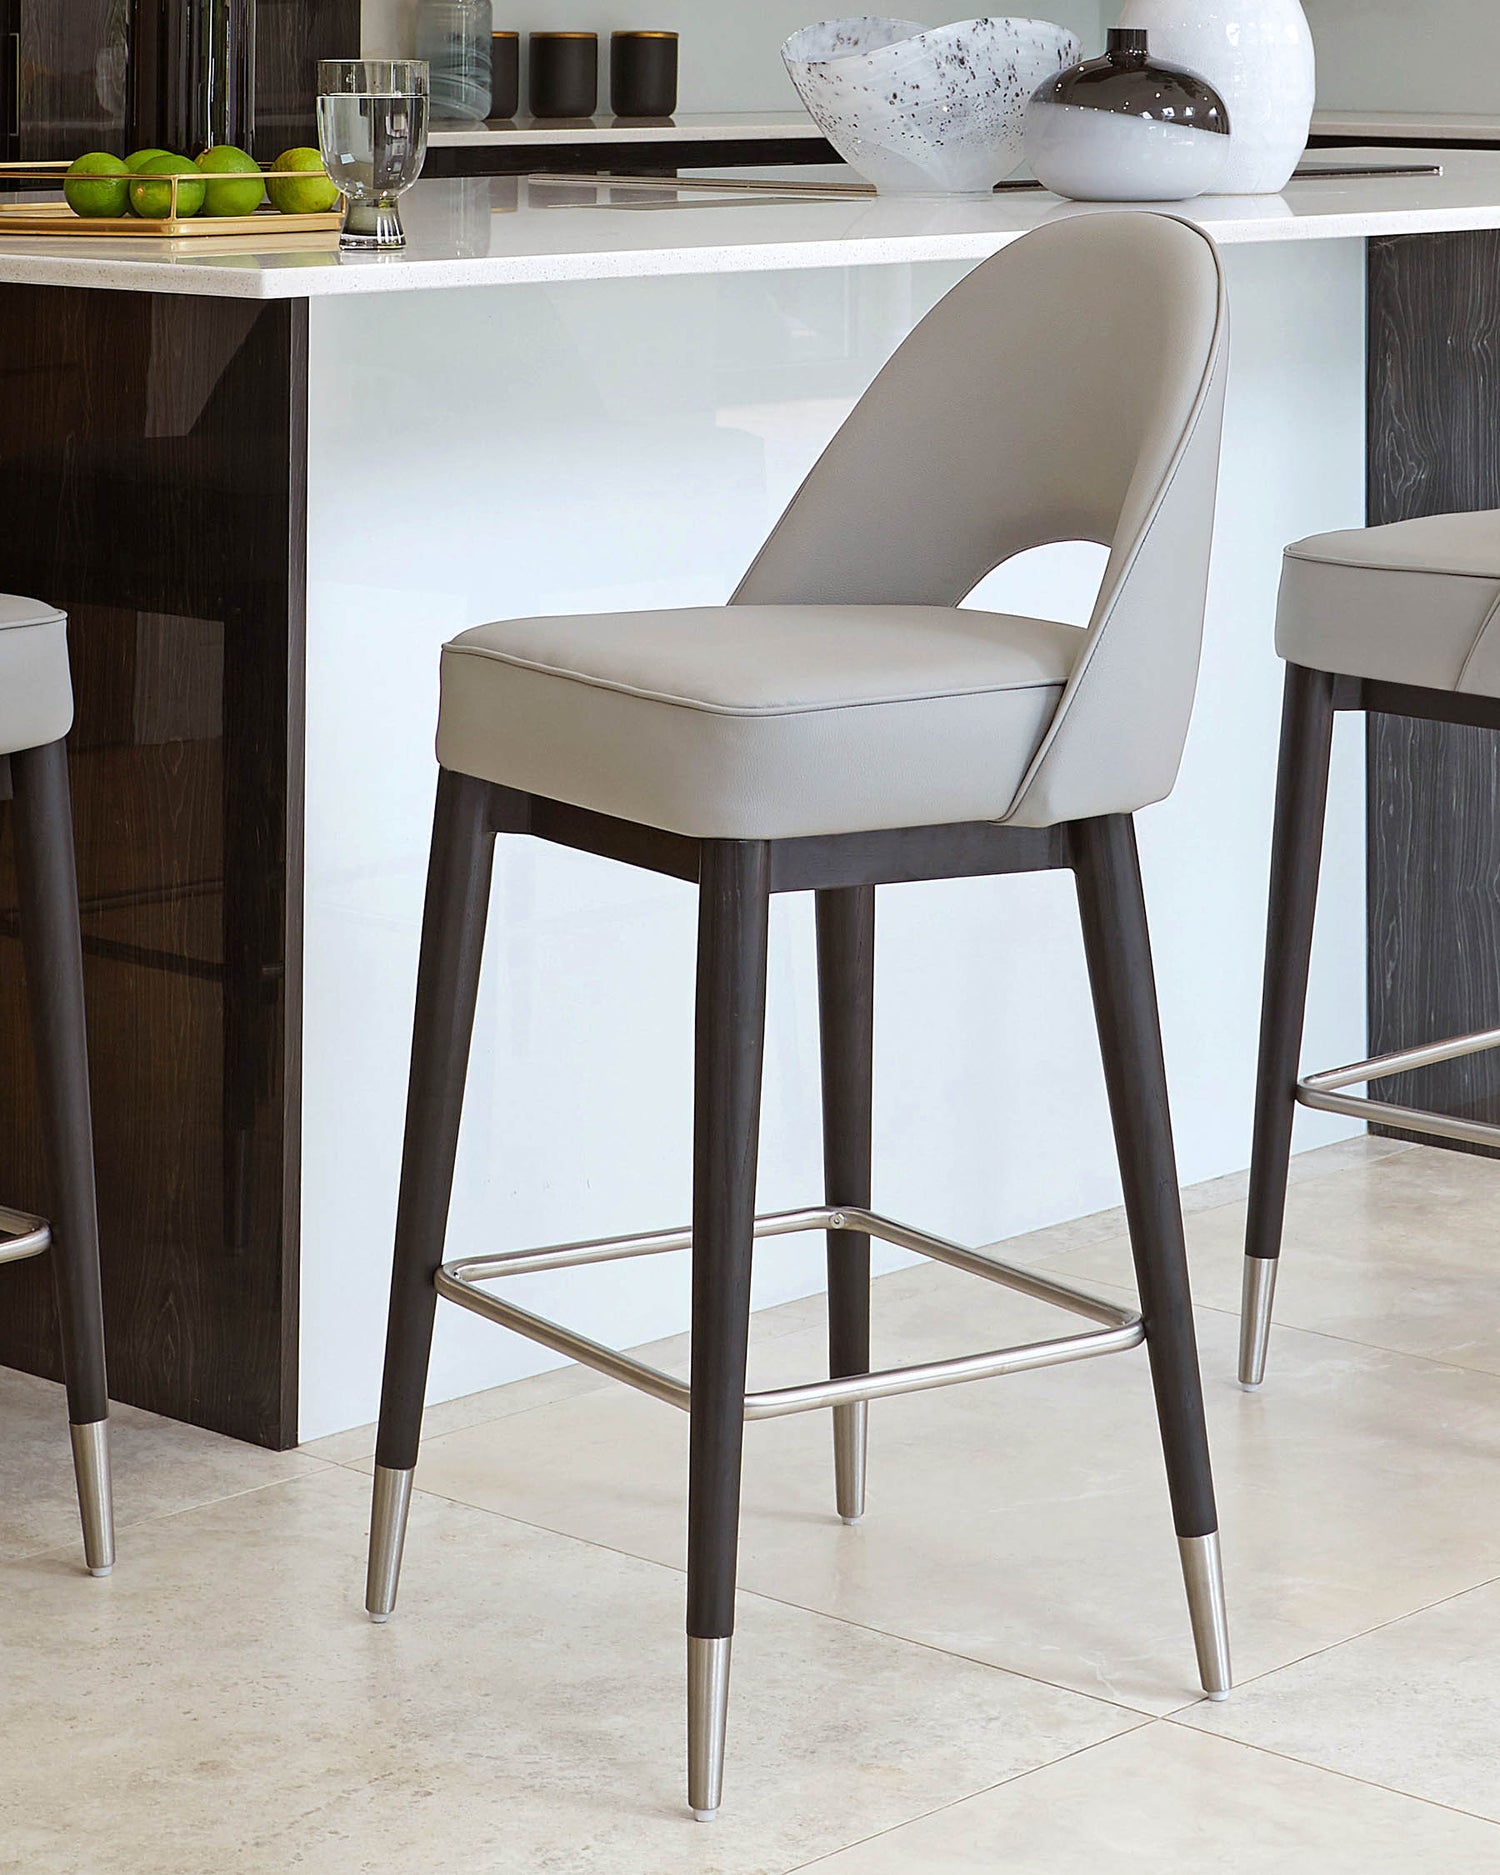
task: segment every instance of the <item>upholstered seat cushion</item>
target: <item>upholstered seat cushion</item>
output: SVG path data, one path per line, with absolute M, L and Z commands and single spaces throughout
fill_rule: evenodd
M 1051 720 L 1085 637 L 1081 630 L 1054 622 L 947 607 L 739 605 L 721 608 L 519 620 L 472 629 L 444 648 L 438 754 L 443 767 L 625 819 L 696 837 L 769 839 L 1004 817 Z
M 65 737 L 73 722 L 73 702 L 66 641 L 66 615 L 50 605 L 26 598 L 0 594 L 0 755 L 40 746 Z
M 1285 557 L 1276 646 L 1284 659 L 1314 669 L 1434 689 L 1500 697 L 1500 511 L 1435 517 L 1314 537 L 1291 547 Z

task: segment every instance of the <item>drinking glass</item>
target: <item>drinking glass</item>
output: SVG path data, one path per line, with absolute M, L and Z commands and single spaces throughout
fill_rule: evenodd
M 424 60 L 321 60 L 318 64 L 318 122 L 320 150 L 329 175 L 346 196 L 346 213 L 340 248 L 361 250 L 401 248 L 406 240 L 399 216 L 398 197 L 419 178 L 425 157 L 429 100 L 429 67 Z

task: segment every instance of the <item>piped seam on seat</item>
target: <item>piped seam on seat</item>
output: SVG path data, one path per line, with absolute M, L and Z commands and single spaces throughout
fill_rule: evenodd
M 886 708 L 987 696 L 1024 695 L 1040 691 L 1063 691 L 1067 682 L 1066 676 L 1014 684 L 992 684 L 932 692 L 894 694 L 872 698 L 855 698 L 823 703 L 798 704 L 789 702 L 759 707 L 735 707 L 648 689 L 522 658 L 482 646 L 450 644 L 444 647 L 444 655 L 465 656 L 505 664 L 509 667 L 597 689 L 696 712 L 743 719 L 783 718 L 870 708 Z
M 1337 557 L 1328 557 L 1303 552 L 1289 547 L 1283 557 L 1305 565 L 1327 567 L 1349 572 L 1369 573 L 1382 576 L 1404 574 L 1422 578 L 1438 578 L 1494 584 L 1500 583 L 1500 567 L 1491 573 L 1470 572 L 1449 567 L 1381 563 Z
M 0 617 L 0 631 L 34 629 L 67 623 L 68 616 L 65 612 L 57 611 L 46 615 L 9 620 Z

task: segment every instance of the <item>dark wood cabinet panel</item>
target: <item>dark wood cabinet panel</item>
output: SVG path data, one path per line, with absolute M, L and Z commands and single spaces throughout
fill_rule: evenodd
M 1377 716 L 1369 720 L 1369 971 L 1371 1051 L 1377 1053 L 1500 1024 L 1500 736 L 1485 730 Z M 1500 507 L 1500 233 L 1486 232 L 1375 240 L 1370 247 L 1368 518 L 1373 525 L 1433 514 Z M 1386 1085 L 1393 1098 L 1436 1111 L 1500 1122 L 1500 1054 L 1445 1064 Z
M 90 149 L 125 150 L 130 124 L 128 62 L 132 41 L 145 45 L 156 16 L 155 0 L 0 0 L 0 96 L 4 105 L 4 155 L 15 161 L 71 157 Z M 317 58 L 356 55 L 360 44 L 360 0 L 257 0 L 255 154 L 268 161 L 286 147 L 316 142 L 313 106 Z
M 67 607 L 78 709 L 72 751 L 97 1139 L 108 1344 L 114 1397 L 259 1443 L 281 1447 L 296 1440 L 297 1201 L 302 665 L 305 592 L 305 305 L 0 287 L 0 359 L 7 421 L 0 451 L 0 589 L 43 595 Z M 8 1203 L 48 1211 L 34 1112 L 6 807 L 0 807 L 0 1190 Z M 0 1271 L 0 1363 L 56 1375 L 52 1302 L 45 1267 L 25 1263 Z
M 123 152 L 130 0 L 10 0 L 4 27 L 4 55 L 9 65 L 6 103 L 15 111 L 15 133 L 9 154 L 24 160 L 72 157 L 92 148 Z

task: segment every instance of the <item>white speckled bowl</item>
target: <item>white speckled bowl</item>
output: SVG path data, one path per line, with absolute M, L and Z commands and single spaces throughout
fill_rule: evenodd
M 789 38 L 781 50 L 787 69 L 814 121 L 846 161 L 883 193 L 983 193 L 1010 174 L 1023 159 L 1026 106 L 1044 81 L 1082 59 L 1083 45 L 1074 34 L 1047 22 L 1018 18 L 980 18 L 930 30 L 908 20 L 852 18 L 812 25 Z

